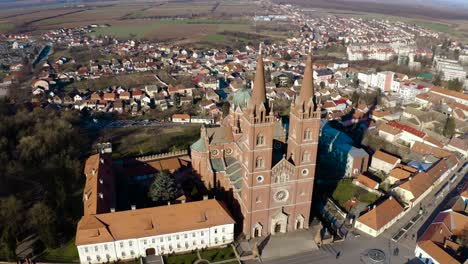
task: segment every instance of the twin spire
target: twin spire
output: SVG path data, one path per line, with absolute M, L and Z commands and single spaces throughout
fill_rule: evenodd
M 266 103 L 266 91 L 264 75 L 264 65 L 262 55 L 262 45 L 260 42 L 259 49 L 259 53 L 257 61 L 256 70 L 253 88 L 252 95 L 252 101 L 253 105 L 257 107 L 261 105 L 262 103 Z
M 262 43 L 259 46 L 259 51 L 257 61 L 256 70 L 253 87 L 251 103 L 257 109 L 262 104 L 267 103 L 266 95 L 266 91 L 264 75 L 264 66 L 262 54 Z M 304 73 L 301 90 L 300 89 L 299 99 L 301 103 L 305 103 L 312 99 L 313 101 L 314 93 L 313 72 L 313 68 L 312 53 L 309 47 L 309 53 L 307 57 L 305 70 Z

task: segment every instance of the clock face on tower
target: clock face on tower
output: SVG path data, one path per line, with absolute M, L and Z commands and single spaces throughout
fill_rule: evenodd
M 276 192 L 274 196 L 274 199 L 278 201 L 286 201 L 288 197 L 289 193 L 285 190 L 280 190 Z

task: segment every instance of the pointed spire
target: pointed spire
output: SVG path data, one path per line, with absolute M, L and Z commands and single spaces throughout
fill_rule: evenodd
M 264 74 L 264 67 L 262 55 L 262 46 L 260 43 L 259 48 L 258 59 L 257 61 L 255 77 L 253 86 L 252 97 L 252 101 L 253 105 L 257 106 L 266 102 L 266 92 Z
M 300 92 L 300 99 L 302 102 L 306 102 L 310 99 L 314 97 L 314 91 L 313 70 L 313 64 L 312 59 L 311 46 L 309 46 L 309 53 L 307 57 L 305 71 L 304 69 L 304 74 L 303 78 L 302 85 Z

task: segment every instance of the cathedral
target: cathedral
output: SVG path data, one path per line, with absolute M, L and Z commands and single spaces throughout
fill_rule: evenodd
M 289 126 L 285 126 L 279 118 L 274 115 L 274 105 L 266 98 L 263 57 L 260 50 L 252 89 L 241 89 L 234 94 L 229 115 L 224 119 L 219 127 L 202 127 L 200 139 L 191 146 L 192 167 L 200 176 L 205 185 L 210 189 L 222 190 L 230 195 L 229 206 L 235 204 L 239 213 L 237 223 L 247 238 L 260 237 L 272 234 L 284 233 L 308 228 L 313 193 L 318 141 L 320 129 L 320 105 L 315 101 L 314 93 L 312 55 L 308 54 L 300 94 L 292 101 L 289 119 Z

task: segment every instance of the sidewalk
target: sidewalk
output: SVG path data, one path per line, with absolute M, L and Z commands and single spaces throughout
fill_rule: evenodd
M 305 252 L 310 251 L 317 250 L 318 248 L 314 241 L 314 237 L 310 228 L 309 230 L 305 230 L 297 231 L 289 233 L 270 236 L 269 238 L 266 238 L 266 244 L 261 252 L 261 258 L 265 260 L 284 257 L 294 255 Z

